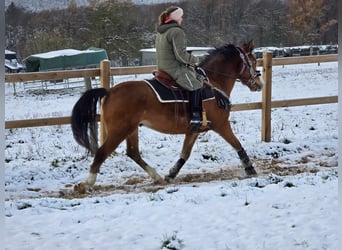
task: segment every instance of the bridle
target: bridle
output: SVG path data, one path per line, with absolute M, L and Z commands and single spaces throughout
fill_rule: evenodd
M 236 47 L 240 54 L 240 58 L 242 59 L 242 67 L 238 76 L 238 78 L 244 85 L 251 86 L 255 89 L 258 89 L 259 87 L 255 79 L 257 77 L 261 76 L 261 74 L 259 70 L 254 70 L 253 65 L 256 62 L 251 62 L 251 61 L 248 56 L 252 53 L 251 52 L 245 53 L 240 47 Z M 244 72 L 249 69 L 250 77 L 248 78 L 243 77 Z
M 261 74 L 259 70 L 254 70 L 253 65 L 257 63 L 256 62 L 252 62 L 248 56 L 252 53 L 250 52 L 245 53 L 241 48 L 236 46 L 235 48 L 236 48 L 240 55 L 240 57 L 242 61 L 242 67 L 237 77 L 233 75 L 220 72 L 215 71 L 217 70 L 213 70 L 206 68 L 202 69 L 201 67 L 195 66 L 191 66 L 195 68 L 200 69 L 201 72 L 196 71 L 206 79 L 208 80 L 208 78 L 205 72 L 206 71 L 214 72 L 217 74 L 219 74 L 228 78 L 232 78 L 236 79 L 241 82 L 245 85 L 248 86 L 254 90 L 259 90 L 260 88 L 259 84 L 257 83 L 255 79 L 260 76 L 261 76 Z M 244 74 L 246 70 L 249 70 L 250 74 L 249 78 L 243 77 L 243 73 Z

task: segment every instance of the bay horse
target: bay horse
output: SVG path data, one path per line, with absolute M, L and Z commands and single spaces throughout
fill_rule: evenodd
M 97 88 L 86 91 L 77 102 L 73 108 L 71 122 L 73 135 L 77 143 L 95 154 L 87 179 L 74 187 L 75 191 L 83 192 L 94 185 L 101 165 L 112 152 L 116 149 L 119 144 L 125 140 L 127 146 L 126 153 L 134 161 L 157 183 L 166 183 L 176 177 L 178 173 L 189 157 L 194 144 L 200 133 L 191 131 L 189 108 L 187 103 L 182 105 L 174 103 L 161 103 L 152 89 L 144 80 L 135 80 L 120 83 L 109 89 Z M 199 65 L 207 75 L 211 88 L 219 91 L 229 97 L 237 79 L 252 91 L 260 91 L 264 85 L 259 73 L 256 69 L 256 59 L 252 52 L 254 48 L 253 40 L 240 46 L 228 44 L 210 51 Z M 172 134 L 185 134 L 182 150 L 179 158 L 173 167 L 169 170 L 169 174 L 163 178 L 141 158 L 139 151 L 138 126 L 144 126 L 163 133 Z M 211 124 L 209 129 L 215 131 L 235 149 L 248 176 L 257 174 L 251 161 L 241 144 L 233 132 L 228 119 L 231 111 L 219 107 L 217 102 L 214 98 L 203 101 L 202 105 Z M 96 121 L 97 104 L 101 98 L 102 118 L 106 132 L 106 137 L 103 143 L 98 149 L 92 150 L 89 140 L 92 126 Z M 178 105 L 176 110 L 174 105 Z

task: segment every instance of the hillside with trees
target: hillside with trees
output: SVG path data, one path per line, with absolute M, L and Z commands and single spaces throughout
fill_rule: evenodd
M 24 58 L 32 54 L 67 48 L 84 49 L 91 47 L 105 48 L 114 65 L 131 65 L 139 56 L 139 50 L 143 48 L 154 47 L 154 42 L 157 18 L 161 11 L 171 4 L 140 5 L 114 0 L 110 0 L 100 3 L 95 0 L 91 0 L 89 6 L 78 6 L 74 1 L 65 9 L 46 10 L 39 12 L 30 12 L 12 3 L 5 12 L 6 48 L 17 52 L 20 58 Z M 329 0 L 306 1 L 302 0 L 254 0 L 188 0 L 178 3 L 185 11 L 183 26 L 187 34 L 189 46 L 217 46 L 227 43 L 237 44 L 244 40 L 254 39 L 256 46 L 283 46 L 329 44 L 337 44 L 337 0 Z

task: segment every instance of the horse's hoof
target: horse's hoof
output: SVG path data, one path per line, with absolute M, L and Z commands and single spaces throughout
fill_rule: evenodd
M 257 175 L 257 173 L 253 166 L 249 166 L 251 167 L 247 167 L 245 168 L 245 172 L 248 176 L 252 176 Z
M 174 181 L 174 177 L 170 176 L 171 175 L 166 175 L 164 178 L 164 180 L 168 183 L 172 183 Z
M 154 179 L 154 184 L 159 185 L 165 185 L 169 183 L 164 179 L 160 178 L 159 178 L 155 180 Z
M 78 184 L 74 186 L 74 191 L 79 193 L 80 194 L 85 194 L 87 189 L 85 184 L 81 182 L 81 183 Z

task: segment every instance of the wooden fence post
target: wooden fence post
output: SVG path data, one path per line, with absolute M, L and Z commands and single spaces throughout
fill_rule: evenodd
M 101 87 L 108 89 L 110 89 L 110 61 L 108 60 L 104 60 L 100 62 L 100 83 Z M 102 145 L 107 135 L 105 130 L 103 120 L 102 111 L 101 109 L 100 130 L 100 144 Z
M 263 76 L 264 84 L 265 84 L 262 91 L 262 133 L 261 137 L 262 141 L 269 142 L 271 141 L 271 113 L 272 99 L 271 101 L 272 95 L 272 52 L 263 52 Z

